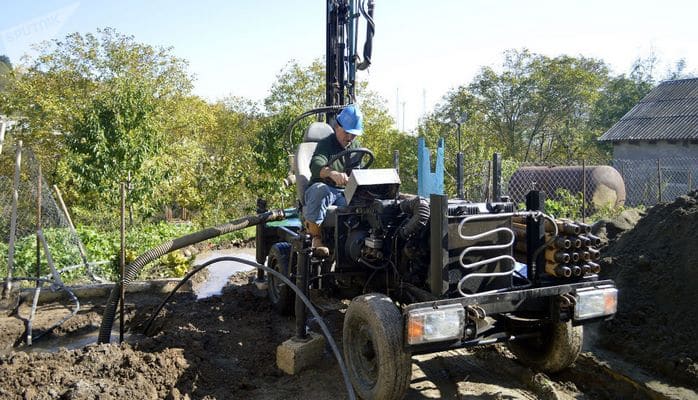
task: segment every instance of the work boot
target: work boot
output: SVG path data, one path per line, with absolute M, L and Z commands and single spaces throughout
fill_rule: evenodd
M 322 233 L 321 229 L 319 225 L 313 222 L 305 221 L 305 227 L 308 233 L 311 235 L 312 241 L 313 254 L 318 257 L 329 257 L 329 250 L 327 246 L 323 244 L 322 239 Z

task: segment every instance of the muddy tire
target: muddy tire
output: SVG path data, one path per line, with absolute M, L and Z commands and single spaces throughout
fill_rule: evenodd
M 509 348 L 519 361 L 528 366 L 541 371 L 549 373 L 554 373 L 565 369 L 575 362 L 582 348 L 583 336 L 583 326 L 572 326 L 571 321 L 561 323 L 554 323 L 545 327 L 541 335 L 538 337 L 508 343 Z
M 282 282 L 272 274 L 269 274 L 269 283 L 267 293 L 274 309 L 281 315 L 292 315 L 294 310 L 295 298 L 295 294 L 292 289 Z M 281 242 L 273 245 L 270 250 L 267 260 L 267 266 L 282 274 L 286 277 L 290 279 L 292 270 L 290 265 L 291 245 L 286 242 Z
M 403 349 L 403 319 L 401 313 L 388 296 L 374 293 L 357 297 L 352 300 L 345 315 L 343 330 L 343 347 L 345 360 L 354 389 L 361 399 L 380 399 L 385 400 L 402 399 L 410 383 L 411 371 L 411 356 Z

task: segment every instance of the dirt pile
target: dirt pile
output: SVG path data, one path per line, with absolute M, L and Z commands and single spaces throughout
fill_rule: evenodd
M 617 240 L 611 242 L 604 252 L 604 275 L 615 280 L 619 290 L 619 308 L 616 317 L 602 326 L 601 344 L 635 360 L 671 378 L 694 388 L 698 387 L 698 277 L 698 190 L 678 198 L 672 203 L 658 205 L 650 209 L 634 228 L 620 235 Z
M 188 363 L 183 354 L 183 349 L 166 349 L 161 352 L 148 354 L 132 349 L 128 344 L 120 346 L 110 345 L 91 346 L 83 349 L 67 351 L 62 351 L 58 354 L 17 352 L 0 357 L 0 368 L 4 371 L 0 380 L 0 398 L 10 399 L 15 398 L 35 399 L 46 398 L 80 399 L 115 398 L 157 398 L 176 397 L 175 384 Z

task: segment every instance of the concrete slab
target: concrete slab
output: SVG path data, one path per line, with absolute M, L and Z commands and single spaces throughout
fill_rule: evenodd
M 305 341 L 298 341 L 294 338 L 289 339 L 277 347 L 277 367 L 289 375 L 294 375 L 307 368 L 319 362 L 323 354 L 325 346 L 325 341 L 324 336 L 310 331 L 309 336 L 309 340 Z

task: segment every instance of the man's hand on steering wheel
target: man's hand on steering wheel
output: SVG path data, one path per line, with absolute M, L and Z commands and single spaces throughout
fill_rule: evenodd
M 374 155 L 368 148 L 355 148 L 353 149 L 347 149 L 333 156 L 325 165 L 321 171 L 321 175 L 325 175 L 322 177 L 328 179 L 338 186 L 344 186 L 348 182 L 348 178 L 353 169 L 364 169 L 369 167 L 374 162 Z M 339 159 L 342 159 L 345 172 L 336 171 L 332 170 L 330 166 Z M 366 163 L 362 162 L 366 157 Z M 327 171 L 323 174 L 322 171 Z

